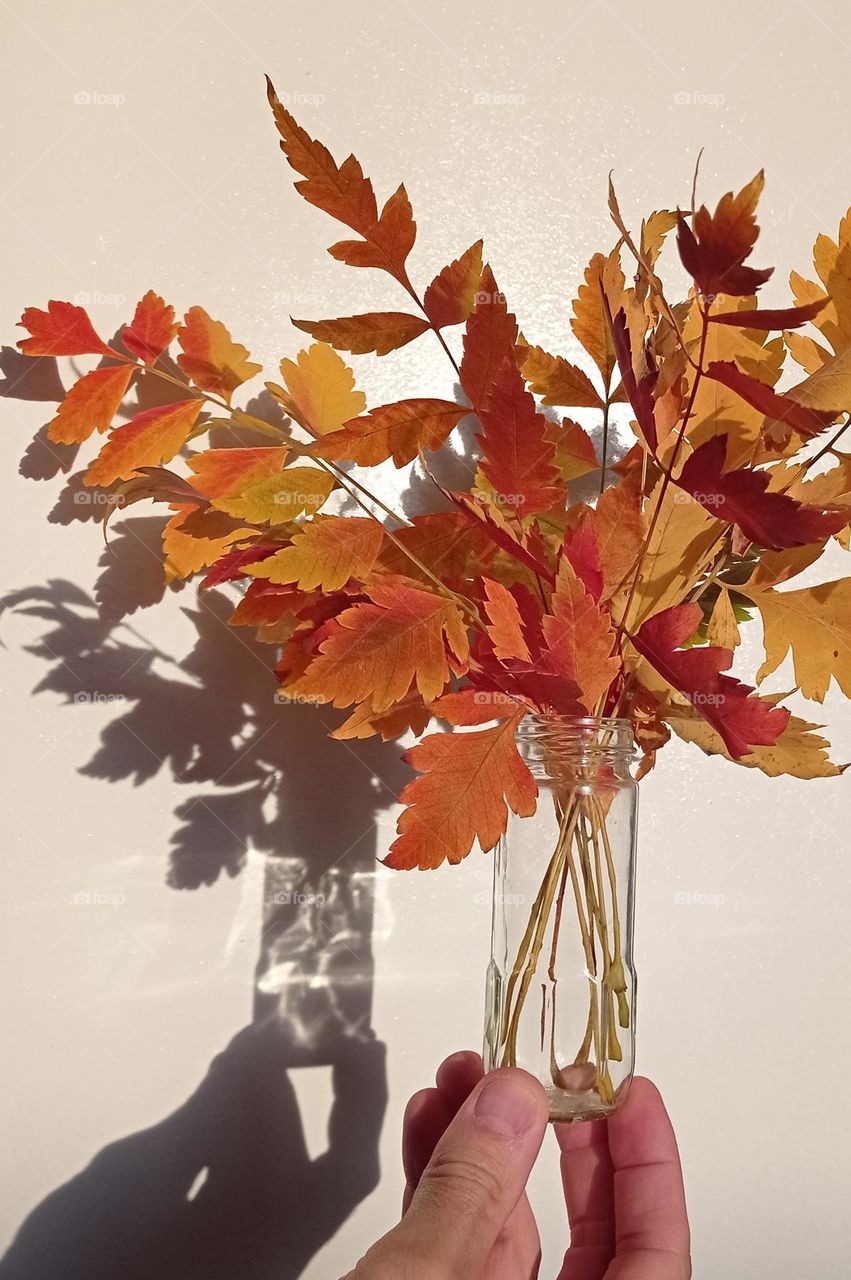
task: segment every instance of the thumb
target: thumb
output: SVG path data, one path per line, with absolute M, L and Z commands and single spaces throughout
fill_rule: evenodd
M 442 1136 L 422 1176 L 405 1217 L 394 1234 L 409 1260 L 414 1255 L 423 1265 L 411 1273 L 470 1280 L 481 1272 L 497 1239 L 521 1197 L 541 1144 L 548 1120 L 548 1102 L 542 1086 L 523 1070 L 507 1068 L 490 1073 L 477 1085 Z

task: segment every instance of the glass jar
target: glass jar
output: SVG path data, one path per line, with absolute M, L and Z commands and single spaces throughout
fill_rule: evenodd
M 540 794 L 534 817 L 513 817 L 495 855 L 491 962 L 488 968 L 484 1057 L 486 1070 L 508 1065 L 521 1067 L 539 1079 L 549 1095 L 551 1120 L 576 1121 L 607 1116 L 623 1104 L 634 1069 L 636 977 L 632 954 L 638 787 L 629 770 L 635 753 L 631 724 L 623 719 L 528 716 L 518 729 L 518 749 L 536 779 Z

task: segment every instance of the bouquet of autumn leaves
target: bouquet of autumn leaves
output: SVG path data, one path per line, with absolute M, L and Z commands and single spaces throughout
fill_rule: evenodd
M 497 844 L 509 815 L 534 813 L 537 787 L 514 741 L 523 717 L 618 716 L 630 719 L 646 772 L 671 733 L 749 768 L 807 778 L 839 774 L 815 726 L 729 673 L 742 625 L 762 625 L 765 654 L 757 685 L 792 652 L 797 689 L 821 703 L 833 678 L 851 696 L 851 578 L 790 590 L 785 584 L 816 561 L 832 538 L 847 548 L 851 513 L 851 456 L 837 447 L 851 408 L 851 216 L 815 245 L 816 282 L 793 274 L 790 306 L 776 311 L 757 307 L 757 293 L 772 271 L 747 265 L 759 233 L 755 216 L 763 175 L 716 206 L 652 213 L 633 235 L 609 190 L 617 245 L 591 261 L 572 307 L 571 330 L 588 357 L 581 366 L 535 345 L 520 329 L 478 242 L 436 274 L 421 296 L 407 272 L 417 226 L 403 185 L 379 209 L 372 184 L 353 155 L 340 164 L 299 126 L 268 84 L 269 103 L 300 195 L 349 229 L 328 252 L 349 267 L 384 271 L 405 294 L 405 309 L 294 323 L 315 341 L 265 386 L 284 411 L 283 426 L 233 406 L 234 393 L 262 370 L 219 322 L 194 305 L 179 323 L 161 296 L 149 291 L 111 345 L 98 336 L 85 310 L 66 301 L 24 311 L 22 350 L 33 357 L 98 356 L 98 365 L 75 381 L 48 429 L 49 440 L 79 446 L 96 432 L 109 433 L 82 480 L 119 508 L 145 498 L 170 504 L 162 548 L 167 581 L 201 575 L 201 588 L 232 583 L 241 594 L 231 621 L 281 650 L 275 673 L 284 696 L 351 709 L 334 738 L 420 737 L 406 757 L 415 770 L 387 862 L 393 868 L 431 868 Z M 463 397 L 414 395 L 370 409 L 341 353 L 386 355 L 428 335 L 439 342 Z M 405 519 L 372 493 L 369 468 L 413 464 L 433 482 L 434 512 Z M 472 417 L 475 446 L 465 490 L 447 490 L 433 472 L 433 456 Z M 132 383 L 174 385 L 169 401 L 112 425 Z M 657 269 L 665 244 L 691 281 L 670 301 Z M 615 460 L 613 415 L 631 422 L 636 443 Z M 776 389 L 785 364 L 800 366 L 790 390 Z M 574 417 L 602 423 L 600 445 Z M 571 501 L 578 479 L 597 496 Z

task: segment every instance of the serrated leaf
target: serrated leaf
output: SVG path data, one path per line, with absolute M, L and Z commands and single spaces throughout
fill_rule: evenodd
M 122 343 L 128 352 L 150 366 L 167 350 L 177 332 L 174 307 L 165 303 L 163 298 L 150 289 L 137 304 L 133 319 L 122 331 Z
M 533 393 L 542 397 L 543 404 L 551 406 L 603 408 L 603 401 L 584 371 L 561 356 L 549 354 L 538 346 L 529 346 L 522 349 L 521 370 Z
M 177 358 L 177 363 L 189 379 L 200 389 L 221 396 L 229 405 L 234 390 L 261 371 L 262 366 L 248 360 L 249 352 L 243 345 L 233 341 L 225 325 L 212 319 L 201 306 L 193 306 L 186 313 L 177 335 L 182 352 Z
M 267 385 L 289 415 L 316 436 L 338 431 L 346 422 L 360 414 L 366 406 L 366 396 L 356 389 L 354 374 L 332 347 L 324 343 L 315 343 L 307 350 L 299 351 L 295 361 L 281 359 L 280 370 L 287 391 Z
M 326 592 L 338 590 L 350 579 L 365 579 L 372 569 L 379 554 L 384 536 L 382 526 L 373 519 L 359 517 L 316 516 L 294 535 L 291 545 L 283 548 L 261 562 L 246 565 L 244 572 L 256 578 L 265 579 L 277 584 L 294 583 L 302 590 L 320 589 Z
M 423 300 L 423 307 L 431 323 L 438 329 L 457 324 L 464 323 L 474 308 L 483 270 L 482 255 L 482 241 L 478 240 L 460 257 L 441 270 L 427 288 Z
M 349 420 L 342 429 L 326 435 L 312 451 L 315 456 L 352 461 L 364 466 L 372 466 L 392 458 L 396 467 L 401 467 L 412 461 L 422 451 L 431 451 L 439 449 L 459 422 L 470 413 L 470 408 L 447 401 L 425 398 L 404 400 L 374 408 L 365 416 Z
M 134 372 L 133 365 L 111 365 L 85 374 L 72 386 L 48 427 L 48 438 L 54 442 L 67 444 L 84 442 L 95 431 L 103 432 L 109 429 L 126 393 Z
M 19 340 L 17 344 L 22 352 L 29 356 L 60 356 L 90 354 L 115 355 L 97 334 L 87 313 L 83 308 L 70 302 L 50 300 L 46 311 L 32 307 L 24 310 L 19 325 L 29 330 L 31 337 Z
M 328 498 L 336 483 L 333 476 L 318 468 L 302 466 L 292 466 L 253 482 L 238 493 L 213 499 L 214 506 L 232 516 L 252 523 L 283 524 L 307 512 L 312 513 L 319 509 Z
M 739 589 L 757 605 L 763 620 L 765 659 L 757 674 L 758 683 L 780 666 L 791 648 L 796 681 L 803 697 L 822 703 L 834 677 L 847 698 L 851 696 L 851 579 L 842 579 L 792 591 L 781 592 L 745 586 Z
M 202 399 L 189 399 L 172 404 L 156 407 L 137 414 L 127 423 L 112 430 L 107 441 L 83 477 L 86 486 L 107 486 L 120 479 L 128 479 L 140 468 L 170 461 L 187 441 L 203 405 Z
M 375 353 L 380 356 L 388 353 L 411 342 L 429 328 L 428 321 L 418 316 L 397 312 L 372 312 L 343 318 L 315 321 L 293 320 L 293 325 L 320 341 L 328 343 L 335 348 L 357 354 Z

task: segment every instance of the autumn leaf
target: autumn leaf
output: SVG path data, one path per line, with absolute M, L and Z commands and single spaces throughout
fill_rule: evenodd
M 508 311 L 505 297 L 498 289 L 490 266 L 486 265 L 483 271 L 474 309 L 467 319 L 463 343 L 464 352 L 460 368 L 460 382 L 466 395 L 476 409 L 480 408 L 498 372 L 507 358 L 512 358 L 517 338 L 517 325 L 514 315 Z
M 769 490 L 770 474 L 749 468 L 725 470 L 727 438 L 719 434 L 698 447 L 687 459 L 675 483 L 689 493 L 716 518 L 736 524 L 749 540 L 772 550 L 776 550 L 825 541 L 849 522 L 849 510 L 828 510 L 803 505 L 787 495 Z
M 470 413 L 470 409 L 452 402 L 434 399 L 409 399 L 374 408 L 365 416 L 349 420 L 343 428 L 325 436 L 312 451 L 316 456 L 353 461 L 363 466 L 372 466 L 392 458 L 396 467 L 404 466 L 418 456 L 420 452 L 439 449 L 459 422 Z
M 203 406 L 201 398 L 193 398 L 143 411 L 137 414 L 127 423 L 113 429 L 106 443 L 83 477 L 86 486 L 107 486 L 120 479 L 127 479 L 141 467 L 156 465 L 171 460 L 185 444 Z
M 280 370 L 286 390 L 270 383 L 266 385 L 288 414 L 314 435 L 322 435 L 339 430 L 346 422 L 362 413 L 366 406 L 366 396 L 355 388 L 354 374 L 332 347 L 324 343 L 315 343 L 307 350 L 299 351 L 295 361 L 281 359 Z
M 577 423 L 565 417 L 561 425 L 549 424 L 548 437 L 555 446 L 555 465 L 562 479 L 566 484 L 599 469 L 599 463 L 593 442 L 587 432 Z
M 722 586 L 707 624 L 706 633 L 708 643 L 712 646 L 732 650 L 740 644 L 740 634 L 739 627 L 728 589 Z
M 193 474 L 190 482 L 197 491 L 210 499 L 220 499 L 238 495 L 263 479 L 281 472 L 288 454 L 287 446 L 275 447 L 231 448 L 209 449 L 188 459 L 188 465 Z
M 773 744 L 755 747 L 750 753 L 740 758 L 735 762 L 746 767 L 758 769 L 769 777 L 790 776 L 807 780 L 822 777 L 835 777 L 844 772 L 844 768 L 831 761 L 828 756 L 829 742 L 817 732 L 820 727 L 792 714 L 786 727 Z M 666 712 L 666 719 L 680 738 L 696 745 L 705 753 L 721 755 L 728 759 L 733 759 L 719 734 L 689 706 Z M 774 706 L 775 698 L 762 699 L 769 706 Z
M 298 696 L 306 696 L 341 707 L 368 700 L 374 711 L 381 712 L 407 695 L 413 681 L 425 701 L 439 697 L 450 676 L 445 644 L 459 661 L 465 661 L 468 651 L 466 627 L 457 606 L 449 599 L 406 584 L 377 583 L 370 588 L 370 599 L 345 610 L 329 624 L 329 630 L 317 657 L 291 691 Z
M 493 546 L 481 523 L 473 524 L 462 511 L 445 511 L 412 517 L 411 525 L 395 530 L 393 542 L 387 540 L 380 555 L 380 562 L 385 572 L 416 577 L 421 571 L 409 557 L 414 556 L 421 565 L 445 582 L 462 581 L 479 572 L 489 561 Z
M 760 380 L 741 370 L 731 361 L 714 361 L 709 363 L 705 371 L 706 376 L 727 386 L 743 399 L 772 421 L 781 423 L 808 439 L 820 433 L 835 418 L 835 412 L 826 413 L 814 410 L 794 400 L 787 394 L 779 394 Z
M 262 366 L 248 361 L 249 351 L 242 345 L 233 341 L 226 327 L 221 322 L 213 320 L 201 306 L 193 306 L 186 313 L 177 334 L 182 353 L 177 358 L 177 363 L 189 379 L 200 389 L 222 397 L 229 405 L 234 390 L 262 370 Z
M 394 869 L 433 869 L 445 861 L 456 864 L 469 854 L 475 840 L 485 852 L 493 848 L 506 828 L 509 809 L 520 816 L 531 816 L 536 808 L 537 788 L 531 773 L 516 749 L 514 734 L 526 708 L 518 708 L 493 727 L 463 732 L 430 734 L 406 754 L 406 760 L 422 774 L 407 784 L 399 798 L 406 807 L 398 819 L 398 834 L 384 863 Z M 434 712 L 441 714 L 439 703 Z
M 88 354 L 115 355 L 96 333 L 87 312 L 81 307 L 69 302 L 50 300 L 46 311 L 31 307 L 24 311 L 19 324 L 30 332 L 31 337 L 19 340 L 17 344 L 23 353 L 29 356 L 62 356 Z
M 567 559 L 562 559 L 551 604 L 552 613 L 543 618 L 542 627 L 546 646 L 536 666 L 540 671 L 569 679 L 576 685 L 580 702 L 589 713 L 593 712 L 598 700 L 608 689 L 620 669 L 619 660 L 614 656 L 615 638 L 610 615 L 600 607 L 586 588 Z
M 153 364 L 168 347 L 175 337 L 178 327 L 173 306 L 165 304 L 163 298 L 150 289 L 137 304 L 133 319 L 122 331 L 122 343 L 128 352 L 148 365 Z
M 533 393 L 542 397 L 543 404 L 552 406 L 603 408 L 603 401 L 584 371 L 561 356 L 551 355 L 538 346 L 529 346 L 522 349 L 521 370 Z
M 228 551 L 214 562 L 208 573 L 200 583 L 201 588 L 209 588 L 244 577 L 246 568 L 250 564 L 256 566 L 263 560 L 276 553 L 279 548 L 275 545 L 265 545 L 256 542 L 252 545 L 235 550 Z
M 607 313 L 620 311 L 618 301 L 624 290 L 624 278 L 615 254 L 610 255 L 594 254 L 584 273 L 584 282 L 580 287 L 573 305 L 572 329 L 577 339 L 594 362 L 600 373 L 607 388 L 610 384 L 616 363 L 616 357 Z M 613 296 L 604 306 L 604 299 L 610 290 Z
M 373 567 L 380 551 L 384 535 L 381 525 L 373 519 L 349 516 L 316 516 L 294 535 L 291 545 L 278 550 L 272 557 L 246 566 L 244 571 L 250 575 L 279 584 L 293 582 L 302 590 L 336 591 L 351 579 L 365 579 Z
M 314 512 L 324 504 L 336 484 L 333 476 L 318 468 L 303 466 L 292 466 L 254 481 L 238 493 L 213 498 L 213 506 L 234 517 L 254 524 L 265 523 L 275 525 L 287 523 L 306 512 Z
M 95 430 L 103 432 L 109 429 L 126 393 L 134 371 L 133 365 L 108 365 L 84 374 L 71 388 L 48 427 L 48 438 L 54 442 L 68 444 L 84 442 Z
M 749 754 L 754 747 L 771 745 L 776 742 L 788 723 L 790 713 L 784 709 L 771 707 L 754 695 L 754 691 L 734 678 L 723 674 L 732 665 L 732 650 L 705 646 L 684 649 L 680 647 L 694 635 L 702 619 L 700 604 L 690 603 L 671 607 L 645 622 L 631 638 L 634 647 L 672 688 L 684 695 L 698 713 L 711 724 L 734 760 Z
M 819 299 L 814 302 L 801 306 L 783 309 L 741 310 L 737 311 L 713 313 L 707 317 L 711 323 L 727 325 L 738 328 L 748 328 L 766 331 L 797 328 L 814 319 L 825 306 L 827 299 Z
M 426 289 L 423 299 L 423 308 L 432 325 L 437 329 L 465 322 L 475 305 L 482 274 L 482 240 L 477 240 L 463 255 L 441 270 Z
M 356 241 L 341 241 L 331 246 L 328 251 L 337 260 L 354 267 L 383 269 L 404 284 L 407 280 L 405 264 L 416 238 L 416 224 L 413 218 L 411 206 L 405 189 L 402 184 L 386 203 L 378 220 L 364 234 L 366 238 Z
M 351 155 L 339 167 L 326 148 L 308 135 L 278 98 L 271 81 L 267 75 L 267 95 L 281 139 L 280 146 L 291 166 L 304 180 L 294 184 L 304 199 L 350 227 L 364 236 L 378 219 L 378 212 L 372 185 L 364 176 L 359 162 Z
M 751 296 L 771 276 L 773 268 L 759 270 L 743 265 L 754 248 L 759 232 L 755 217 L 756 206 L 764 186 L 764 176 L 761 170 L 752 181 L 735 196 L 731 191 L 722 197 L 713 214 L 704 205 L 695 211 L 692 229 L 681 214 L 678 219 L 677 241 L 682 264 L 704 295 Z
M 636 570 L 647 533 L 647 522 L 643 512 L 641 494 L 637 484 L 629 480 L 625 480 L 604 490 L 594 507 L 584 505 L 571 507 L 576 523 L 565 532 L 564 552 L 588 589 L 601 602 L 612 600 L 630 581 Z
M 547 510 L 559 501 L 563 504 L 565 496 L 555 464 L 555 449 L 548 437 L 548 422 L 539 412 L 512 358 L 508 357 L 496 372 L 493 382 L 478 411 L 484 433 L 479 437 L 482 452 L 481 471 L 496 491 L 518 514 L 527 515 Z
M 640 373 L 636 373 L 626 314 L 622 308 L 612 317 L 607 298 L 603 297 L 603 307 L 609 324 L 613 346 L 624 389 L 637 420 L 639 428 L 651 451 L 655 454 L 658 443 L 658 434 L 655 419 L 655 406 L 654 393 L 658 377 L 657 371 L 643 360 Z
M 191 505 L 180 505 L 175 507 L 176 512 L 164 527 L 162 535 L 165 579 L 167 583 L 186 578 L 218 561 L 233 543 L 252 535 L 253 531 L 245 528 L 233 528 L 229 520 L 223 528 L 211 523 L 207 533 L 187 532 L 185 528 L 186 522 L 198 513 L 198 508 Z
M 540 535 L 536 536 L 533 529 L 521 530 L 509 524 L 500 507 L 484 501 L 465 492 L 450 493 L 451 500 L 471 519 L 479 522 L 486 532 L 489 539 L 510 556 L 531 570 L 545 581 L 554 582 L 555 576 L 545 557 L 546 549 Z
M 487 634 L 492 644 L 495 657 L 501 661 L 507 659 L 517 659 L 524 662 L 531 662 L 531 655 L 523 631 L 523 621 L 516 599 L 509 589 L 502 584 L 486 577 L 483 581 L 486 599 L 485 608 L 488 620 Z
M 791 648 L 794 662 L 795 679 L 803 697 L 822 703 L 834 677 L 847 698 L 851 696 L 851 579 L 846 578 L 796 590 L 779 592 L 769 589 L 757 589 L 749 585 L 739 588 L 759 609 L 763 621 L 765 660 L 757 673 L 758 683 L 780 666 Z
M 666 486 L 663 477 L 649 496 L 648 508 L 654 513 L 652 534 L 648 534 L 647 545 L 641 559 L 641 568 L 626 624 L 631 630 L 640 622 L 682 600 L 690 585 L 697 580 L 711 559 L 725 528 L 724 524 L 712 516 L 689 495 L 671 485 Z
M 329 343 L 332 347 L 356 354 L 374 353 L 380 356 L 407 344 L 429 329 L 428 321 L 423 318 L 405 313 L 393 312 L 373 312 L 343 318 L 315 321 L 291 320 L 295 326 L 319 341 Z
M 419 737 L 432 718 L 432 710 L 424 702 L 415 688 L 408 696 L 385 711 L 376 713 L 368 702 L 359 704 L 345 722 L 330 734 L 331 738 L 338 740 L 362 739 L 378 734 L 385 741 L 394 740 L 411 731 Z
M 851 347 L 838 355 L 827 360 L 802 382 L 788 390 L 786 394 L 790 400 L 817 415 L 825 414 L 825 420 L 830 421 L 851 406 Z

